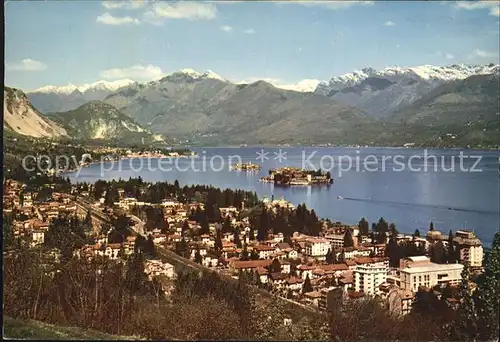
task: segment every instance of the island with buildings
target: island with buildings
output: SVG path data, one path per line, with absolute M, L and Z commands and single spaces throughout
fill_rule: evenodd
M 238 163 L 234 165 L 233 164 L 231 168 L 232 170 L 241 171 L 257 171 L 261 169 L 261 167 L 260 165 L 248 162 L 246 163 Z
M 273 169 L 269 170 L 269 175 L 261 178 L 261 182 L 268 182 L 273 183 L 276 185 L 290 186 L 291 185 L 305 186 L 314 185 L 329 185 L 333 183 L 333 179 L 329 172 L 324 172 L 320 170 L 306 170 L 294 167 L 281 167 L 283 168 Z

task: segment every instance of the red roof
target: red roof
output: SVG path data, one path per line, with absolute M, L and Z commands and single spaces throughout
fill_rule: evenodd
M 254 248 L 255 250 L 260 252 L 261 251 L 273 251 L 275 248 L 272 247 L 267 245 L 255 245 Z
M 259 260 L 239 261 L 233 261 L 233 267 L 236 269 L 254 268 L 261 267 L 265 267 L 269 266 L 272 262 L 272 260 L 267 259 L 269 260 Z

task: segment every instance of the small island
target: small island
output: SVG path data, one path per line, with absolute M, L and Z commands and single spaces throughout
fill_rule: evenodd
M 261 166 L 257 164 L 254 164 L 249 162 L 247 163 L 239 163 L 232 166 L 232 170 L 245 171 L 256 171 L 261 169 Z
M 261 180 L 263 182 L 269 182 L 273 183 L 277 185 L 282 185 L 286 186 L 293 185 L 309 186 L 310 185 L 329 185 L 333 183 L 333 179 L 329 172 L 324 172 L 320 170 L 306 170 L 298 168 L 292 167 L 281 167 L 283 168 L 269 170 L 269 176 L 262 177 Z

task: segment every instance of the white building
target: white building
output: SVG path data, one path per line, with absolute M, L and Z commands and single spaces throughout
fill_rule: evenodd
M 319 260 L 325 260 L 326 255 L 331 248 L 331 246 L 328 240 L 324 239 L 309 239 L 306 241 L 305 250 L 305 255 L 315 258 Z
M 357 265 L 354 270 L 353 273 L 355 291 L 362 292 L 369 295 L 379 295 L 380 291 L 379 286 L 386 281 L 388 273 L 388 267 L 386 263 L 373 263 L 371 264 L 367 264 Z
M 174 266 L 168 263 L 164 263 L 160 260 L 146 260 L 144 270 L 151 280 L 153 276 L 164 275 L 166 276 L 170 279 L 174 279 L 176 275 Z
M 344 246 L 344 234 L 329 234 L 324 236 L 324 238 L 328 240 L 330 243 L 332 247 L 332 249 L 341 248 Z
M 33 230 L 32 233 L 32 245 L 44 244 L 44 236 L 45 232 L 42 230 Z
M 460 253 L 460 263 L 467 264 L 472 267 L 481 267 L 483 262 L 483 247 L 481 242 L 475 235 L 472 231 L 460 230 L 455 233 L 454 243 L 459 247 Z
M 400 270 L 400 287 L 406 290 L 410 290 L 414 292 L 418 291 L 419 286 L 423 286 L 430 288 L 437 285 L 444 286 L 448 283 L 451 284 L 458 284 L 461 279 L 461 273 L 463 269 L 463 264 L 438 264 L 430 262 L 426 264 L 419 263 L 413 267 L 411 266 L 404 268 Z

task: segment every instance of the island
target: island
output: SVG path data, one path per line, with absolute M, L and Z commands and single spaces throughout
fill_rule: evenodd
M 329 185 L 333 183 L 333 179 L 329 172 L 324 172 L 320 170 L 306 170 L 298 168 L 292 167 L 281 167 L 283 168 L 273 169 L 269 170 L 269 175 L 261 178 L 261 182 L 270 182 L 279 185 L 289 186 L 290 185 L 303 185 L 307 186 L 312 185 Z
M 256 171 L 261 169 L 261 166 L 257 164 L 254 164 L 249 162 L 247 163 L 239 163 L 234 165 L 233 164 L 231 168 L 232 170 L 243 171 Z

